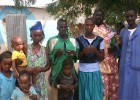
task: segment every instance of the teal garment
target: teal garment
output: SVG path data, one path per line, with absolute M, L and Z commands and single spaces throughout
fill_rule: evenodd
M 79 89 L 79 100 L 103 100 L 103 84 L 101 76 L 100 71 L 92 72 L 83 72 L 79 71 L 79 80 L 78 78 L 79 82 L 78 81 Z
M 67 41 L 66 39 L 65 41 L 60 38 L 59 35 L 55 36 L 49 39 L 47 45 L 47 47 L 51 63 L 50 61 L 51 71 L 51 73 L 49 79 L 51 84 L 55 82 L 56 78 L 61 70 L 62 68 L 62 63 L 64 59 L 66 59 L 67 56 L 70 56 L 64 51 L 67 50 L 75 50 L 78 55 L 78 53 L 77 44 L 75 39 L 73 37 L 69 36 L 68 37 Z M 54 57 L 55 53 L 60 49 L 62 49 L 64 53 L 63 54 L 62 56 L 55 58 Z M 76 58 L 75 60 L 74 58 L 73 63 L 76 62 Z M 74 70 L 73 71 L 74 73 Z
M 12 93 L 15 88 L 15 79 L 13 77 L 13 72 L 9 78 L 4 76 L 0 71 L 0 100 L 10 100 Z
M 17 86 L 16 88 L 13 92 L 11 98 L 13 100 L 26 100 L 24 99 L 28 96 L 26 94 L 21 91 Z M 36 91 L 35 91 L 34 87 L 31 86 L 29 91 L 30 91 L 31 94 L 36 94 L 37 95 Z M 30 98 L 29 100 L 31 100 Z M 28 97 L 29 99 L 29 96 Z

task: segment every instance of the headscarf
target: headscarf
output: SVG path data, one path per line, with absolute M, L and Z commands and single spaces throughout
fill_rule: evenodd
M 30 28 L 30 32 L 34 31 L 35 30 L 41 30 L 42 32 L 43 38 L 44 40 L 45 36 L 44 32 L 42 28 L 42 25 L 40 21 L 37 21 L 35 25 L 34 25 Z

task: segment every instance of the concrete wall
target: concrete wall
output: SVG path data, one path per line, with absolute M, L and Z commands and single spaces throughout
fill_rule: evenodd
M 7 38 L 6 27 L 5 29 L 6 25 L 6 24 L 3 19 L 6 17 L 6 14 L 25 14 L 26 16 L 26 25 L 27 37 L 28 43 L 29 43 L 33 42 L 31 41 L 29 28 L 37 22 L 35 21 L 41 21 L 43 26 L 43 29 L 45 34 L 45 38 L 42 44 L 45 46 L 48 39 L 49 38 L 57 34 L 56 24 L 56 20 L 45 11 L 44 9 L 40 8 L 35 8 L 31 7 L 27 8 L 23 8 L 22 10 L 18 10 L 11 6 L 7 6 L 3 7 L 1 5 L 0 10 L 0 44 L 1 50 L 0 48 L 0 53 L 4 51 L 5 49 L 6 51 L 7 45 Z

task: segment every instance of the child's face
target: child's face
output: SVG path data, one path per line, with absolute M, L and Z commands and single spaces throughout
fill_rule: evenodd
M 29 90 L 30 86 L 30 81 L 28 76 L 24 75 L 23 77 L 22 75 L 19 79 L 19 85 L 22 90 Z
M 9 71 L 12 65 L 12 59 L 10 58 L 4 58 L 1 63 L 2 70 L 5 71 Z
M 72 66 L 70 65 L 65 65 L 65 67 L 63 69 L 63 73 L 67 76 L 69 76 L 71 74 L 72 70 Z
M 20 51 L 22 50 L 23 46 L 22 40 L 19 38 L 17 39 L 16 39 L 14 43 L 13 42 L 12 46 L 15 50 Z

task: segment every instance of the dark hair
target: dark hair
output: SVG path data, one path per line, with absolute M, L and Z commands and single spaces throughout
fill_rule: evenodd
M 69 65 L 73 66 L 73 63 L 72 58 L 69 57 L 67 58 L 63 61 L 62 66 L 64 68 L 67 66 L 65 65 Z
M 19 74 L 19 78 L 18 76 L 19 80 L 21 76 L 27 76 L 30 81 L 31 79 L 31 74 L 28 72 L 24 70 L 25 71 L 21 71 Z
M 137 13 L 137 12 L 136 8 L 132 7 L 127 7 L 125 11 L 125 13 L 128 11 L 134 11 L 136 15 Z
M 0 62 L 2 62 L 2 60 L 6 58 L 7 60 L 7 58 L 11 58 L 12 57 L 12 53 L 9 51 L 4 51 L 4 52 L 0 54 Z
M 57 22 L 57 26 L 59 26 L 60 23 L 63 22 L 67 23 L 67 22 L 64 18 L 60 18 Z
M 86 23 L 87 20 L 91 20 L 93 23 L 93 19 L 91 18 L 86 18 L 85 21 Z
M 100 9 L 96 9 L 94 13 L 93 14 L 93 19 L 94 17 L 97 12 L 101 12 L 103 15 L 104 18 L 104 12 Z

